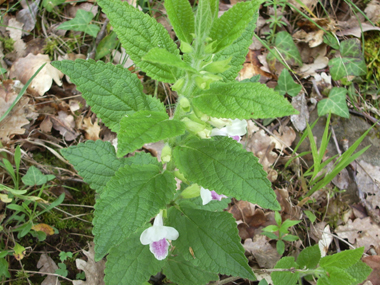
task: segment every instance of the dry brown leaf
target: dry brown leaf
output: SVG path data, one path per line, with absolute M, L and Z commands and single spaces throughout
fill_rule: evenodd
M 26 3 L 26 1 L 21 1 L 21 5 L 23 6 L 23 9 L 18 12 L 16 18 L 19 22 L 24 23 L 24 25 L 23 29 L 28 32 L 34 29 L 36 22 L 36 16 L 38 11 L 38 7 L 40 2 L 40 0 L 36 0 L 35 2 Z M 23 34 L 27 34 L 29 33 L 25 33 Z
M 25 57 L 19 59 L 12 65 L 10 73 L 10 77 L 14 77 L 20 80 L 24 85 L 42 65 L 46 63 L 44 67 L 37 75 L 32 81 L 28 89 L 33 95 L 39 95 L 41 96 L 52 87 L 52 79 L 57 85 L 62 86 L 61 78 L 63 77 L 63 73 L 51 65 L 50 62 L 49 56 L 47 55 L 38 54 L 38 55 L 29 54 Z
M 40 127 L 41 131 L 46 133 L 50 133 L 52 128 L 53 124 L 51 121 L 51 117 L 48 115 L 49 116 L 45 116 L 44 120 L 41 122 Z
M 90 117 L 88 117 L 83 119 L 83 124 L 82 126 L 86 133 L 85 135 L 86 139 L 95 141 L 101 138 L 99 136 L 100 130 L 101 130 L 99 125 L 98 124 L 98 120 L 97 118 L 93 124 Z
M 59 111 L 58 113 L 58 117 L 51 117 L 53 124 L 54 129 L 58 130 L 62 136 L 64 136 L 65 140 L 70 141 L 74 140 L 79 134 L 79 133 L 74 130 L 75 125 L 74 118 L 72 115 L 68 115 L 63 111 Z
M 356 179 L 357 184 L 361 191 L 366 194 L 365 200 L 372 206 L 372 210 L 379 206 L 380 209 L 380 167 L 372 165 L 362 160 L 359 163 L 360 166 L 357 169 L 358 173 Z
M 113 61 L 116 64 L 123 64 L 124 69 L 125 68 L 128 68 L 135 64 L 134 63 L 126 52 L 124 48 L 122 46 L 121 49 L 121 53 L 117 50 L 112 51 Z
M 54 273 L 58 268 L 58 267 L 51 257 L 50 258 L 47 254 L 43 253 L 44 254 L 41 254 L 40 258 L 37 264 L 37 268 L 40 269 L 39 272 Z M 59 285 L 61 284 L 57 276 L 49 275 L 48 275 L 41 284 L 42 285 Z M 47 274 L 43 274 L 41 275 L 45 275 Z
M 307 8 L 312 10 L 318 2 L 318 0 L 301 0 L 300 2 L 306 6 Z M 290 0 L 289 2 L 298 9 L 300 9 L 304 10 L 304 6 L 299 3 L 299 1 L 294 0 Z
M 326 45 L 322 45 L 318 47 L 317 46 L 318 55 L 315 59 L 313 63 L 309 64 L 305 64 L 301 67 L 299 68 L 298 73 L 303 78 L 307 78 L 316 74 L 317 74 L 317 70 L 325 68 L 328 64 L 329 60 L 325 55 L 327 50 Z
M 22 35 L 22 31 L 24 24 L 17 21 L 15 17 L 11 17 L 9 20 L 8 25 L 6 29 L 9 33 L 10 38 L 15 41 L 13 46 L 16 53 L 16 59 L 17 59 L 24 56 L 25 52 L 26 46 L 23 40 L 21 39 Z
M 350 220 L 349 219 L 347 224 L 343 226 L 338 226 L 335 231 L 339 237 L 346 239 L 356 247 L 360 247 L 365 246 L 365 252 L 369 250 L 372 245 L 378 254 L 380 253 L 380 226 L 374 223 L 370 217 L 365 217 L 367 218 L 361 219 L 356 218 L 354 221 Z
M 261 68 L 262 65 L 257 57 L 261 55 L 261 50 L 249 50 L 249 51 L 246 57 L 246 60 L 241 71 L 239 72 L 239 76 L 238 80 L 240 81 L 246 79 L 248 79 L 256 75 L 260 75 L 268 78 L 272 78 L 273 77 L 270 73 L 266 72 L 262 69 Z
M 380 20 L 380 2 L 377 0 L 372 0 L 371 2 L 367 4 L 367 6 L 364 10 L 364 12 L 373 23 L 378 23 Z
M 302 215 L 302 213 L 301 209 L 298 205 L 294 205 L 291 201 L 288 190 L 286 189 L 276 189 L 275 192 L 277 196 L 277 199 L 280 204 L 281 208 L 281 215 L 283 219 L 284 220 L 288 219 L 292 220 L 296 220 L 301 219 Z
M 302 42 L 308 43 L 309 47 L 314 48 L 312 47 L 316 47 L 323 43 L 323 39 L 324 31 L 322 30 L 312 31 L 308 33 L 307 32 L 303 30 L 300 30 L 298 31 L 292 35 L 293 39 L 297 41 Z
M 309 120 L 309 112 L 307 104 L 307 99 L 305 98 L 305 94 L 306 93 L 302 92 L 296 96 L 292 98 L 292 105 L 295 109 L 299 111 L 299 115 L 291 115 L 290 119 L 293 124 L 294 127 L 299 131 L 303 131 L 306 127 Z
M 95 244 L 91 241 L 89 244 L 89 251 L 82 250 L 83 254 L 87 257 L 87 262 L 81 259 L 76 259 L 76 264 L 77 268 L 84 271 L 86 276 L 86 281 L 78 280 L 74 280 L 73 283 L 75 285 L 103 285 L 105 284 L 103 280 L 104 278 L 105 261 L 101 260 L 95 263 L 95 253 L 94 248 Z
M 13 108 L 9 114 L 0 122 L 0 141 L 4 144 L 8 144 L 12 136 L 18 134 L 24 134 L 25 130 L 21 127 L 30 123 L 26 118 L 35 118 L 36 114 L 33 113 L 33 109 L 28 103 L 30 99 L 26 97 L 22 97 L 19 101 Z M 19 81 L 7 80 L 2 83 L 0 90 L 0 117 L 5 114 L 5 113 L 12 104 L 16 98 L 21 88 L 21 85 Z
M 41 231 L 47 234 L 48 235 L 53 235 L 54 233 L 54 229 L 50 226 L 46 224 L 42 223 L 38 224 L 34 225 L 33 224 L 32 229 L 36 231 Z
M 373 271 L 371 273 L 367 278 L 367 280 L 371 281 L 373 285 L 380 284 L 380 256 L 378 255 L 375 256 L 367 256 L 362 259 L 362 261 L 372 268 Z
M 375 31 L 380 31 L 380 27 L 377 27 L 367 23 L 360 23 L 358 22 L 356 27 L 351 28 L 342 30 L 337 32 L 336 35 L 341 37 L 346 36 L 354 36 L 358 38 L 360 38 L 363 32 L 372 31 L 377 30 Z
M 263 235 L 256 234 L 252 242 L 252 239 L 246 239 L 243 246 L 245 250 L 252 254 L 255 258 L 260 267 L 268 269 L 272 269 L 281 257 L 278 253 L 275 246 L 271 245 L 267 237 Z

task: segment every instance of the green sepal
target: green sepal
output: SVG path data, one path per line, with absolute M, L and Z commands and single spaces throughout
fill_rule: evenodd
M 194 139 L 187 142 L 174 148 L 173 153 L 173 158 L 176 165 L 188 180 L 192 181 L 209 190 L 215 190 L 218 194 L 222 194 L 259 205 L 264 208 L 279 210 L 280 207 L 276 199 L 276 195 L 272 189 L 266 173 L 254 155 L 244 150 L 241 145 L 232 139 L 227 137 L 216 137 L 206 140 Z
M 221 118 L 241 119 L 258 118 L 273 118 L 286 116 L 298 113 L 287 100 L 272 89 L 268 88 L 266 85 L 258 83 L 237 83 L 239 82 L 224 83 L 218 82 L 211 85 L 210 89 L 203 91 L 199 91 L 194 97 L 192 102 L 194 106 L 204 113 L 211 116 Z
M 173 207 L 168 210 L 168 220 L 170 225 L 178 230 L 180 234 L 178 239 L 172 242 L 175 247 L 181 252 L 186 261 L 190 261 L 193 265 L 210 271 L 228 275 L 238 276 L 255 281 L 255 277 L 244 254 L 244 250 L 240 242 L 236 222 L 230 213 L 224 212 L 212 212 L 184 207 L 178 208 Z M 192 252 L 189 251 L 190 246 Z
M 133 74 L 128 70 L 119 65 L 115 65 L 98 61 L 77 59 L 76 61 L 65 60 L 52 62 L 52 65 L 64 73 L 68 75 L 89 105 L 91 105 L 92 109 L 107 127 L 109 127 L 112 131 L 117 132 L 120 126 L 120 120 L 125 116 L 140 110 L 148 110 L 165 112 L 165 106 L 158 100 L 143 93 L 143 87 L 136 74 Z
M 160 167 L 156 165 L 126 165 L 118 170 L 108 183 L 95 206 L 95 212 L 93 221 L 94 227 L 93 231 L 95 244 L 95 260 L 98 261 L 113 247 L 119 244 L 127 238 L 159 212 L 159 210 L 165 208 L 166 205 L 174 196 L 176 185 L 173 173 L 165 171 Z
M 150 49 L 158 47 L 166 50 L 174 55 L 179 56 L 179 51 L 176 45 L 170 37 L 166 29 L 153 18 L 125 2 L 117 0 L 98 0 L 97 2 L 110 20 L 110 22 L 131 59 L 149 76 L 157 80 L 171 83 L 175 82 L 175 76 L 173 76 L 172 70 L 167 66 L 141 60 L 147 54 Z
M 185 132 L 185 125 L 183 122 L 176 120 L 170 120 L 167 114 L 162 112 L 143 111 L 139 111 L 127 117 L 122 118 L 120 125 L 120 129 L 118 133 L 118 145 L 117 156 L 121 157 L 128 153 L 140 148 L 145 144 L 159 141 L 168 138 L 175 137 L 181 135 Z

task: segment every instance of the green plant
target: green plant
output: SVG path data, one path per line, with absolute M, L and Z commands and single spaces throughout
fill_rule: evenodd
M 288 1 L 282 0 L 270 0 L 265 2 L 264 6 L 268 7 L 272 7 L 274 11 L 274 14 L 270 16 L 268 20 L 269 24 L 269 28 L 271 29 L 271 32 L 268 38 L 271 42 L 275 37 L 275 34 L 278 26 L 280 28 L 287 25 L 284 21 L 280 20 L 282 19 L 282 15 L 284 12 Z M 278 14 L 278 8 L 280 8 L 280 17 Z
M 288 219 L 283 222 L 281 216 L 278 211 L 275 211 L 275 220 L 277 224 L 278 225 L 271 225 L 266 227 L 262 229 L 262 234 L 265 235 L 271 239 L 277 240 L 276 245 L 277 252 L 281 255 L 284 253 L 285 249 L 285 245 L 284 241 L 289 241 L 287 242 L 295 241 L 299 239 L 298 236 L 293 235 L 289 234 L 289 228 L 296 225 L 302 221 L 294 220 L 288 220 Z

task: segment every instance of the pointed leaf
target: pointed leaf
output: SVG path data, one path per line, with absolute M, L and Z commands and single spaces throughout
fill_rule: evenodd
M 131 166 L 127 165 L 117 171 L 114 176 L 108 183 L 95 206 L 94 228 L 96 260 L 101 259 L 113 247 L 117 245 L 143 225 L 152 217 L 158 213 L 173 197 L 176 189 L 174 175 L 166 171 L 156 165 L 149 165 Z
M 162 112 L 144 111 L 140 111 L 122 119 L 120 123 L 120 129 L 118 133 L 118 148 L 117 155 L 120 157 L 141 147 L 146 143 L 156 142 L 164 139 L 181 135 L 185 132 L 185 125 L 183 122 L 176 120 L 170 120 L 167 114 Z
M 131 114 L 139 110 L 165 111 L 165 107 L 156 99 L 143 93 L 143 87 L 136 74 L 132 74 L 129 70 L 118 65 L 116 66 L 110 63 L 106 64 L 100 61 L 96 62 L 92 60 L 83 60 L 79 59 L 75 61 L 57 61 L 52 63 L 53 66 L 59 69 L 70 77 L 72 82 L 77 85 L 77 88 L 93 110 L 111 130 L 117 132 L 119 129 L 119 121 L 126 115 Z
M 360 260 L 359 261 L 350 267 L 345 270 L 350 276 L 354 278 L 356 283 L 354 284 L 359 284 L 362 282 L 364 282 L 371 273 L 372 271 L 371 267 L 370 267 L 366 264 Z
M 298 95 L 302 88 L 302 86 L 294 82 L 294 81 L 288 70 L 284 68 L 280 75 L 278 80 L 278 84 L 275 88 L 275 91 L 278 91 L 280 95 L 284 95 L 287 94 L 294 97 Z
M 289 33 L 285 31 L 282 31 L 278 33 L 277 32 L 275 40 L 275 44 L 274 44 L 276 48 L 281 54 L 281 55 L 286 62 L 290 65 L 294 65 L 295 64 L 301 66 L 302 66 L 302 61 L 301 56 L 297 47 L 294 42 L 292 37 Z M 268 64 L 274 68 L 274 67 L 276 60 L 275 56 L 271 53 L 269 53 L 267 57 Z
M 160 271 L 165 261 L 158 261 L 150 251 L 148 245 L 142 245 L 140 241 L 140 235 L 145 228 L 142 228 L 128 238 L 123 240 L 119 245 L 112 248 L 107 258 L 105 273 L 105 283 L 109 285 L 130 284 L 143 284 L 143 282 L 149 280 L 150 276 L 155 275 Z
M 210 5 L 214 3 L 214 1 L 204 0 L 200 0 L 198 4 L 197 10 L 195 18 L 195 37 L 198 44 L 203 44 L 203 42 L 208 36 L 212 23 L 214 15 Z
M 242 68 L 243 63 L 245 62 L 248 51 L 249 46 L 252 44 L 252 40 L 256 26 L 256 24 L 258 17 L 258 13 L 256 12 L 248 25 L 239 38 L 234 41 L 231 45 L 220 51 L 216 53 L 214 57 L 214 61 L 222 60 L 224 59 L 231 58 L 229 65 L 232 65 L 229 69 L 218 75 L 223 77 L 225 81 L 233 81 L 237 77 L 239 72 Z
M 90 187 L 100 193 L 105 187 L 107 183 L 115 174 L 118 169 L 126 165 L 130 165 L 135 164 L 139 165 L 154 164 L 160 165 L 157 160 L 157 159 L 146 153 L 136 153 L 133 157 L 117 159 L 115 149 L 111 143 L 99 140 L 95 141 L 88 140 L 86 142 L 61 150 L 62 155 L 72 164 L 84 181 L 90 185 Z
M 216 83 L 211 86 L 211 88 L 194 96 L 193 102 L 194 106 L 204 113 L 211 116 L 221 118 L 241 119 L 258 118 L 270 118 L 281 117 L 293 114 L 297 112 L 285 98 L 263 84 L 257 83 L 244 83 L 233 82 L 229 83 Z
M 337 253 L 333 255 L 323 257 L 320 261 L 320 267 L 322 267 L 326 269 L 331 267 L 335 267 L 343 269 L 347 269 L 348 268 L 359 261 L 364 251 L 364 247 L 363 247 L 352 250 L 347 250 Z
M 349 39 L 342 42 L 340 46 L 340 56 L 329 61 L 330 72 L 333 79 L 335 80 L 339 80 L 347 76 L 356 76 L 365 75 L 367 72 L 367 67 L 362 54 L 360 41 L 357 39 Z
M 186 42 L 190 44 L 194 38 L 190 35 L 193 34 L 195 29 L 194 26 L 194 15 L 192 11 L 192 8 L 188 0 L 165 0 L 164 4 L 168 17 L 173 28 L 179 40 Z
M 307 247 L 301 251 L 301 252 L 297 258 L 297 263 L 302 270 L 305 267 L 309 269 L 313 269 L 316 268 L 321 258 L 321 253 L 318 244 L 313 246 Z
M 166 29 L 153 18 L 139 10 L 131 6 L 126 2 L 118 0 L 98 0 L 97 2 L 108 17 L 123 46 L 132 60 L 137 65 L 152 78 L 158 80 L 171 83 L 175 82 L 175 78 L 170 68 L 159 64 L 142 61 L 143 56 L 151 49 L 156 47 L 165 49 L 174 55 L 179 56 L 179 51 L 176 45 L 170 37 Z
M 183 61 L 177 56 L 171 53 L 164 49 L 158 48 L 152 48 L 142 59 L 143 61 L 147 61 L 153 63 L 158 63 L 173 68 L 177 69 L 176 68 L 189 71 L 196 73 L 197 71 L 188 64 Z M 175 76 L 175 74 L 172 75 Z
M 30 166 L 27 172 L 22 178 L 23 183 L 28 186 L 41 185 L 47 182 L 48 181 L 46 176 L 37 168 L 34 166 Z
M 89 24 L 94 16 L 91 12 L 86 11 L 82 9 L 78 9 L 75 18 L 63 23 L 57 27 L 57 29 L 66 30 L 82 31 L 94 37 L 96 37 L 100 29 L 97 25 L 91 24 Z
M 174 252 L 172 257 L 168 257 L 167 263 L 164 267 L 163 272 L 168 279 L 173 282 L 183 285 L 206 284 L 211 281 L 218 279 L 218 274 L 213 272 L 208 271 L 204 268 L 195 266 L 190 262 L 186 260 L 180 255 Z
M 342 117 L 347 118 L 349 118 L 349 112 L 346 101 L 346 95 L 347 91 L 345 88 L 341 87 L 333 87 L 329 93 L 329 97 L 318 102 L 318 115 L 321 116 L 328 114 L 330 112 Z
M 261 1 L 248 1 L 246 2 L 241 2 L 236 4 L 219 18 L 215 19 L 211 30 L 210 35 L 213 41 L 217 40 L 214 52 L 220 51 L 227 47 L 240 37 L 252 19 L 253 16 L 256 12 L 260 6 Z
M 205 140 L 192 140 L 183 145 L 175 147 L 173 151 L 173 157 L 176 165 L 183 174 L 190 180 L 209 190 L 215 190 L 218 194 L 222 194 L 251 202 L 259 205 L 264 208 L 269 208 L 275 210 L 280 208 L 265 172 L 255 156 L 251 153 L 246 152 L 239 143 L 228 137 L 214 137 L 213 139 Z
M 168 216 L 169 224 L 178 230 L 180 234 L 176 241 L 172 241 L 173 245 L 182 253 L 185 259 L 191 261 L 195 266 L 203 268 L 212 272 L 218 272 L 222 274 L 238 276 L 252 280 L 256 279 L 255 278 L 244 254 L 244 250 L 240 242 L 236 222 L 230 213 L 224 212 L 211 212 L 183 207 L 180 210 L 173 207 L 168 211 Z M 191 247 L 194 257 L 189 251 L 189 247 Z

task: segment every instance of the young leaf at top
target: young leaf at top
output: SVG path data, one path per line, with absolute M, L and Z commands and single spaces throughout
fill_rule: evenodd
M 361 45 L 358 39 L 349 39 L 342 42 L 340 46 L 340 56 L 336 58 L 331 59 L 329 62 L 330 71 L 331 75 L 334 80 L 339 80 L 347 76 L 356 76 L 365 75 L 367 72 L 367 67 L 362 54 L 361 49 Z
M 165 0 L 164 5 L 171 24 L 179 40 L 191 44 L 193 38 L 191 34 L 194 34 L 194 16 L 189 0 Z
M 122 119 L 120 123 L 120 129 L 118 133 L 118 148 L 117 155 L 120 157 L 141 147 L 146 143 L 156 142 L 164 139 L 181 135 L 185 132 L 185 125 L 183 122 L 176 120 L 169 120 L 167 113 L 142 110 Z
M 86 100 L 88 104 L 92 106 L 92 109 L 112 131 L 117 132 L 120 127 L 120 120 L 125 116 L 140 110 L 148 110 L 165 112 L 165 107 L 160 101 L 143 93 L 143 87 L 136 74 L 132 74 L 129 70 L 118 65 L 116 66 L 110 63 L 105 64 L 105 62 L 79 59 L 75 61 L 66 60 L 53 62 L 52 65 L 68 75 Z
M 166 29 L 153 18 L 128 4 L 119 0 L 97 0 L 98 3 L 107 15 L 123 46 L 133 61 L 137 65 L 152 78 L 160 81 L 172 83 L 177 79 L 173 74 L 173 70 L 166 66 L 141 60 L 150 49 L 157 47 L 165 49 L 169 52 L 179 57 L 179 51 L 176 45 L 170 37 Z
M 204 41 L 208 35 L 212 25 L 213 20 L 213 16 L 212 11 L 210 5 L 215 1 L 204 0 L 200 0 L 198 4 L 197 10 L 195 18 L 195 40 L 196 40 L 198 44 L 203 44 Z
M 280 209 L 276 196 L 271 187 L 266 173 L 254 155 L 244 150 L 241 145 L 232 139 L 227 137 L 214 137 L 213 139 L 205 140 L 192 140 L 183 145 L 175 147 L 173 151 L 173 157 L 176 165 L 180 171 L 185 177 L 203 187 L 210 190 L 214 190 L 219 194 L 223 194 L 241 200 L 245 200 L 265 208 L 276 210 Z
M 242 68 L 243 63 L 245 62 L 249 47 L 252 43 L 252 38 L 256 27 L 256 23 L 258 18 L 258 13 L 256 12 L 248 25 L 239 38 L 234 41 L 231 45 L 220 51 L 216 53 L 214 57 L 214 61 L 222 60 L 231 57 L 231 62 L 228 64 L 232 66 L 227 70 L 220 74 L 219 75 L 223 77 L 224 81 L 233 81 L 237 77 L 239 72 Z
M 82 9 L 78 9 L 75 18 L 63 23 L 59 26 L 58 25 L 57 29 L 66 30 L 82 31 L 94 37 L 96 37 L 100 29 L 97 25 L 91 24 L 90 23 L 93 17 L 93 13 L 84 10 Z
M 104 283 L 109 285 L 130 284 L 143 284 L 143 282 L 149 280 L 150 276 L 155 275 L 160 271 L 165 261 L 160 261 L 156 259 L 149 249 L 150 246 L 142 245 L 140 241 L 140 235 L 145 228 L 141 228 L 127 238 L 121 241 L 119 245 L 114 247 L 111 249 L 107 258 Z
M 211 116 L 221 118 L 241 119 L 258 118 L 271 118 L 287 116 L 297 112 L 287 100 L 272 89 L 268 88 L 266 85 L 258 83 L 237 83 L 239 82 L 224 83 L 218 82 L 211 85 L 211 88 L 195 95 L 192 102 L 194 106 L 204 113 Z
M 173 197 L 176 189 L 174 175 L 166 171 L 156 165 L 126 165 L 118 170 L 108 183 L 95 206 L 95 216 L 93 221 L 94 227 L 93 231 L 95 238 L 95 257 L 96 261 L 100 260 L 113 247 L 119 244 L 158 213 Z
M 136 153 L 133 157 L 117 159 L 114 146 L 109 142 L 99 140 L 95 141 L 89 140 L 86 142 L 61 150 L 62 155 L 73 165 L 85 182 L 89 184 L 91 188 L 95 190 L 100 194 L 105 187 L 107 183 L 115 174 L 118 169 L 126 165 L 138 164 L 137 165 L 155 164 L 159 165 L 157 159 L 146 153 Z
M 330 112 L 342 117 L 347 118 L 349 118 L 349 111 L 346 102 L 346 95 L 347 91 L 345 88 L 341 87 L 333 87 L 331 90 L 327 99 L 324 99 L 319 102 L 317 107 L 318 109 L 318 116 L 322 116 L 329 113 Z
M 279 92 L 280 95 L 284 95 L 287 94 L 294 97 L 298 95 L 302 88 L 302 86 L 294 82 L 294 81 L 288 70 L 284 68 L 279 77 L 278 81 L 278 85 L 276 86 L 274 90 Z
M 302 66 L 302 61 L 301 56 L 298 49 L 293 40 L 291 35 L 285 31 L 282 31 L 278 33 L 277 32 L 275 40 L 275 44 L 274 44 L 276 48 L 281 54 L 283 58 L 289 65 L 293 65 L 295 64 L 301 66 Z M 275 57 L 272 53 L 268 53 L 267 59 L 268 63 L 271 68 L 274 68 L 276 61 Z M 273 51 L 276 52 L 278 51 Z
M 158 63 L 176 69 L 176 68 L 196 73 L 197 71 L 188 64 L 180 59 L 180 58 L 164 49 L 158 48 L 152 48 L 141 60 L 153 63 Z M 173 76 L 176 76 L 176 74 L 173 74 Z
M 246 28 L 252 19 L 253 16 L 259 8 L 261 1 L 248 1 L 246 2 L 241 2 L 236 4 L 219 18 L 216 18 L 213 23 L 212 28 L 209 35 L 213 41 L 217 41 L 214 48 L 215 53 L 222 50 L 232 44 L 235 40 L 239 38 Z
M 173 207 L 168 210 L 168 218 L 170 226 L 176 228 L 180 233 L 179 237 L 176 241 L 172 241 L 174 247 L 183 253 L 185 259 L 192 262 L 196 266 L 210 271 L 228 275 L 238 276 L 252 280 L 256 280 L 244 254 L 244 250 L 241 244 L 235 221 L 230 213 L 224 212 L 213 212 L 194 209 L 184 207 L 180 209 Z M 194 256 L 188 251 L 191 246 Z

